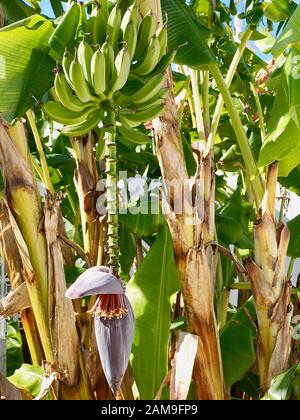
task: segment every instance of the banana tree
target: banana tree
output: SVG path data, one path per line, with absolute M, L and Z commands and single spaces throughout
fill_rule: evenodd
M 298 219 L 290 223 L 291 238 L 284 220 L 287 193 L 283 195 L 279 216 L 275 213 L 278 182 L 286 188 L 299 194 L 298 153 L 298 56 L 297 49 L 299 8 L 291 2 L 249 2 L 244 6 L 224 2 L 196 1 L 188 5 L 182 0 L 98 1 L 85 3 L 50 1 L 54 15 L 63 18 L 52 21 L 37 2 L 16 1 L 14 12 L 10 2 L 1 0 L 5 27 L 0 33 L 0 109 L 3 119 L 0 128 L 0 163 L 4 183 L 1 217 L 1 250 L 14 291 L 0 306 L 14 301 L 22 290 L 24 305 L 14 306 L 20 311 L 32 363 L 43 367 L 23 365 L 9 380 L 35 398 L 84 399 L 161 399 L 221 399 L 232 398 L 298 399 L 297 380 L 297 345 L 291 346 L 291 317 L 298 314 L 298 290 L 290 286 L 293 262 L 300 256 L 297 246 Z M 52 380 L 43 396 L 23 383 L 22 372 L 31 370 Z M 274 62 L 270 67 L 252 45 L 273 53 Z M 232 20 L 242 23 L 243 31 L 237 36 Z M 230 299 L 232 289 L 238 290 L 238 301 L 233 305 Z M 293 257 L 288 272 L 284 269 L 287 255 Z M 277 33 L 271 31 L 272 22 L 279 22 Z M 131 364 L 127 369 L 131 349 Z

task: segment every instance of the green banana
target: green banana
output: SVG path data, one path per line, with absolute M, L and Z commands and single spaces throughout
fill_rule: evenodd
M 166 100 L 167 95 L 168 97 L 169 89 L 167 88 L 163 88 L 153 97 L 149 101 L 137 104 L 138 103 L 131 103 L 131 108 L 137 111 L 141 110 L 145 110 L 152 106 L 164 104 Z
M 94 54 L 92 58 L 91 65 L 91 77 L 94 90 L 97 95 L 99 95 L 103 94 L 106 89 L 106 67 L 105 58 L 103 53 L 100 48 L 94 53 Z
M 81 10 L 80 6 L 77 2 L 73 2 L 69 8 L 65 13 L 63 17 L 49 39 L 48 43 L 50 47 L 58 53 L 62 54 L 65 49 L 66 45 L 73 41 L 76 36 L 77 29 L 80 23 L 81 15 Z
M 93 55 L 93 51 L 90 45 L 83 40 L 79 43 L 77 54 L 78 60 L 81 66 L 86 80 L 89 84 L 91 87 L 92 85 L 91 72 L 91 63 Z
M 177 50 L 173 50 L 164 55 L 152 72 L 148 75 L 146 76 L 148 77 L 152 77 L 160 73 L 164 73 L 167 69 L 172 63 L 177 53 Z
M 117 129 L 121 136 L 125 137 L 127 139 L 136 144 L 145 144 L 149 143 L 150 137 L 146 134 L 142 132 L 127 125 L 125 121 L 121 118 L 120 119 L 120 124 L 117 124 Z
M 64 126 L 61 130 L 61 133 L 64 135 L 73 137 L 80 136 L 86 134 L 92 130 L 98 125 L 101 120 L 103 116 L 103 111 L 102 109 L 98 109 L 96 110 L 91 112 L 88 116 L 85 121 L 79 124 L 68 125 Z
M 142 103 L 149 101 L 162 89 L 166 82 L 165 74 L 161 73 L 156 75 L 147 81 L 141 89 L 131 95 L 124 95 L 122 92 L 120 95 L 120 100 L 124 103 L 128 103 L 132 102 L 137 104 Z
M 143 104 L 139 104 L 139 105 L 132 104 L 133 109 L 136 111 L 145 111 L 149 109 L 150 107 L 159 106 L 164 106 L 166 102 L 166 99 L 162 97 L 161 98 L 157 98 L 156 100 Z
M 50 118 L 52 120 L 65 125 L 68 124 L 76 124 L 83 123 L 86 119 L 93 109 L 88 107 L 85 111 L 78 112 L 74 112 L 64 107 L 61 103 L 50 101 L 43 105 L 43 109 Z
M 122 19 L 121 24 L 121 31 L 124 33 L 130 21 L 132 21 L 133 22 L 136 29 L 136 31 L 138 31 L 141 20 L 140 14 L 138 9 L 136 5 L 136 3 L 135 3 L 127 9 Z
M 74 58 L 67 50 L 65 50 L 62 60 L 62 67 L 66 78 L 69 84 L 71 85 L 70 72 L 70 67 L 72 62 Z
M 160 53 L 158 61 L 160 61 L 167 51 L 168 41 L 168 36 L 167 32 L 166 25 L 164 25 L 159 28 L 157 32 L 157 36 L 160 46 Z
M 89 20 L 89 31 L 91 34 L 91 40 L 94 45 L 102 44 L 105 41 L 106 37 L 106 32 L 107 18 L 105 15 L 104 11 L 100 6 L 99 4 L 96 4 L 96 6 L 93 10 L 91 16 Z
M 137 38 L 138 34 L 134 23 L 131 19 L 126 27 L 126 28 L 123 34 L 123 40 L 126 44 L 130 54 L 131 59 L 133 59 L 135 53 L 137 42 Z
M 62 104 L 65 107 L 74 112 L 82 112 L 87 106 L 88 105 L 84 103 L 79 100 L 73 93 L 68 83 L 64 74 L 60 73 L 56 73 L 54 84 L 55 89 L 57 96 L 59 100 Z
M 114 51 L 110 43 L 106 42 L 102 45 L 101 50 L 105 56 L 106 69 L 105 74 L 106 72 L 106 86 L 109 86 L 110 81 L 115 79 L 116 75 L 115 60 L 115 56 Z
M 157 105 L 152 106 L 145 110 L 134 112 L 129 112 L 125 114 L 126 113 L 121 113 L 121 116 L 125 123 L 131 127 L 136 127 L 143 123 L 147 121 L 152 120 L 160 116 L 163 111 L 164 107 L 164 102 L 163 104 Z
M 71 64 L 70 71 L 70 76 L 73 87 L 77 97 L 83 102 L 86 103 L 92 101 L 97 101 L 97 98 L 93 97 L 91 93 L 90 92 L 88 84 L 84 76 L 83 70 L 80 64 L 77 59 L 76 57 Z
M 110 43 L 115 51 L 117 50 L 117 46 L 119 39 L 120 32 L 121 18 L 122 18 L 121 14 L 121 10 L 118 6 L 118 4 L 116 4 L 113 8 L 108 18 L 106 29 L 106 34 Z
M 143 76 L 148 74 L 152 72 L 153 70 L 157 65 L 159 61 L 160 51 L 160 44 L 158 39 L 155 34 L 151 39 L 150 43 L 147 49 L 144 54 L 143 58 L 137 63 L 133 65 L 132 70 L 135 73 Z
M 119 51 L 119 52 L 115 60 L 116 75 L 117 75 L 115 80 L 110 88 L 109 87 L 108 97 L 111 98 L 115 92 L 121 89 L 125 84 L 127 82 L 130 70 L 131 63 L 131 59 L 130 54 L 126 46 Z
M 143 19 L 139 28 L 138 34 L 138 38 L 135 56 L 133 57 L 137 60 L 140 59 L 154 34 L 155 34 L 156 28 L 156 22 L 152 12 L 149 12 Z

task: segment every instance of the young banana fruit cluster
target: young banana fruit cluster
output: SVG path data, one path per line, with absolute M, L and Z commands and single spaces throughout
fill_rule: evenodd
M 108 104 L 115 109 L 117 128 L 121 135 L 139 144 L 148 142 L 148 136 L 136 129 L 141 123 L 155 118 L 159 116 L 163 110 L 167 93 L 165 72 L 167 68 L 174 59 L 175 51 L 167 53 L 167 31 L 165 26 L 157 28 L 156 20 L 150 11 L 143 19 L 135 3 L 122 14 L 118 3 L 109 11 L 108 0 L 100 0 L 95 3 L 90 17 L 81 18 L 88 32 L 84 34 L 73 53 L 65 51 L 61 64 L 62 70 L 57 70 L 55 78 L 55 101 L 46 103 L 43 108 L 51 119 L 63 125 L 61 133 L 68 136 L 80 136 L 97 127 L 101 128 L 105 115 L 105 110 Z M 71 13 L 74 5 L 65 13 Z

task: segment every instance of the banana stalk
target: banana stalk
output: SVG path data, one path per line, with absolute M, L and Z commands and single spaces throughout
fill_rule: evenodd
M 207 242 L 211 241 L 214 237 L 214 168 L 212 155 L 201 159 L 199 153 L 198 170 L 192 182 L 194 186 L 204 182 L 205 192 L 203 197 L 194 197 L 194 201 L 202 199 L 204 203 L 203 215 L 200 214 L 200 208 L 193 209 L 193 204 L 189 198 L 185 199 L 183 205 L 185 210 L 180 214 L 175 214 L 172 207 L 175 202 L 181 202 L 183 188 L 171 189 L 168 199 L 169 205 L 165 201 L 163 205 L 172 236 L 177 267 L 180 275 L 186 314 L 188 319 L 189 331 L 198 336 L 199 344 L 193 372 L 197 398 L 207 400 L 219 400 L 224 399 L 223 373 L 218 334 L 214 309 L 214 289 L 216 266 L 216 256 L 211 247 L 206 247 Z M 163 176 L 167 181 L 179 183 L 189 179 L 183 152 L 176 104 L 171 90 L 166 101 L 163 115 L 154 124 L 157 143 L 157 154 Z M 160 0 L 152 0 L 151 5 L 158 22 L 162 22 L 160 4 Z M 172 72 L 168 71 L 167 85 L 172 86 Z
M 107 207 L 108 217 L 107 222 L 108 226 L 108 230 L 107 234 L 108 238 L 108 265 L 116 277 L 118 277 L 119 271 L 119 254 L 118 231 L 118 226 L 117 189 L 117 165 L 116 134 L 116 128 L 115 113 L 113 109 L 108 106 L 107 113 L 107 117 L 104 123 L 105 130 L 106 156 L 107 191 Z
M 12 290 L 16 289 L 19 286 L 25 281 L 26 271 L 23 266 L 22 260 L 12 226 L 10 220 L 8 210 L 4 201 L 0 202 L 0 252 L 5 264 L 5 269 L 11 284 Z M 31 308 L 21 311 L 21 319 L 31 357 L 33 364 L 38 365 L 41 363 L 44 358 L 43 350 L 40 343 L 33 312 Z
M 287 226 L 283 224 L 277 228 L 275 216 L 275 205 L 278 168 L 278 162 L 270 165 L 263 203 L 258 213 L 257 219 L 254 228 L 255 260 L 249 260 L 246 266 L 254 297 L 258 326 L 257 353 L 259 367 L 261 388 L 262 392 L 266 392 L 273 378 L 288 369 L 292 333 L 291 328 L 292 306 L 290 300 L 290 283 L 285 271 L 285 264 L 290 234 Z
M 20 235 L 25 242 L 28 250 L 30 266 L 32 266 L 31 277 L 28 277 L 27 285 L 37 325 L 44 351 L 45 356 L 48 362 L 53 363 L 54 359 L 47 317 L 48 298 L 47 275 L 47 256 L 46 245 L 44 236 L 40 230 L 40 222 L 42 216 L 38 192 L 34 175 L 24 127 L 21 122 L 17 122 L 15 127 L 9 129 L 9 133 L 2 123 L 0 126 L 0 159 L 3 176 L 5 180 L 5 192 L 7 203 L 14 217 L 20 231 Z
M 119 276 L 119 234 L 118 230 L 119 226 L 118 221 L 118 192 L 117 157 L 116 134 L 116 129 L 115 110 L 108 105 L 106 109 L 107 116 L 104 122 L 105 132 L 106 156 L 107 192 L 107 209 L 108 215 L 107 222 L 108 250 L 107 248 L 108 265 L 112 273 L 118 278 Z M 117 395 L 116 399 L 124 399 L 133 400 L 132 388 L 133 380 L 130 368 L 128 367 L 123 380 L 121 390 Z

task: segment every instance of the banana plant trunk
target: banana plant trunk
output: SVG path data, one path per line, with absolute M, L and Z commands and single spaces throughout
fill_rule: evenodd
M 59 380 L 54 388 L 58 396 L 62 399 L 90 399 L 90 393 L 83 364 L 73 308 L 64 295 L 66 288 L 64 270 L 64 261 L 58 237 L 60 231 L 61 214 L 58 201 L 49 194 L 46 198 L 46 206 L 42 208 L 36 180 L 33 170 L 31 157 L 28 145 L 24 122 L 19 120 L 13 127 L 8 126 L 3 123 L 0 124 L 0 158 L 1 168 L 5 184 L 5 197 L 10 218 L 22 262 L 22 266 L 32 307 L 43 352 L 43 358 L 56 373 Z M 8 267 L 12 264 L 8 260 Z
M 19 286 L 26 281 L 25 277 L 28 272 L 24 268 L 11 221 L 9 211 L 5 202 L 1 200 L 0 205 L 0 253 L 3 259 L 7 275 L 10 281 L 11 287 L 13 291 Z M 33 364 L 40 365 L 45 356 L 40 342 L 36 324 L 32 308 L 28 308 L 21 311 L 21 319 L 27 342 Z
M 290 234 L 287 226 L 283 222 L 278 228 L 275 217 L 275 206 L 278 169 L 278 162 L 270 166 L 267 180 L 265 196 L 254 226 L 255 260 L 249 260 L 246 265 L 253 292 L 258 322 L 257 354 L 259 367 L 261 388 L 262 392 L 266 392 L 273 378 L 288 369 L 290 353 L 292 332 L 291 326 L 292 308 L 290 300 L 290 282 L 286 274 L 285 266 Z
M 84 250 L 91 264 L 92 265 L 101 264 L 103 256 L 103 245 L 101 239 L 103 236 L 103 224 L 99 222 L 99 216 L 96 211 L 96 206 L 97 194 L 96 189 L 99 179 L 96 167 L 96 162 L 93 151 L 94 145 L 94 138 L 92 133 L 88 134 L 89 135 L 71 139 L 73 152 L 77 167 L 74 174 L 74 180 L 79 200 L 80 211 L 83 236 Z
M 20 121 L 13 127 L 5 127 L 2 123 L 0 126 L 0 157 L 2 173 L 5 181 L 5 195 L 7 202 L 21 233 L 28 250 L 29 257 L 33 272 L 33 278 L 27 282 L 28 289 L 40 336 L 43 345 L 45 357 L 51 363 L 55 362 L 51 344 L 51 340 L 47 317 L 48 298 L 47 281 L 47 259 L 46 244 L 44 236 L 40 228 L 42 213 L 36 184 L 32 169 L 29 151 L 27 145 L 27 139 L 23 125 Z
M 199 344 L 193 374 L 197 398 L 203 400 L 224 400 L 224 383 L 219 338 L 214 307 L 214 292 L 217 257 L 216 252 L 209 244 L 214 238 L 215 232 L 214 209 L 215 180 L 213 155 L 204 156 L 198 155 L 198 169 L 194 178 L 189 178 L 183 151 L 177 109 L 174 96 L 170 88 L 163 115 L 157 120 L 153 122 L 155 133 L 158 158 L 163 178 L 167 183 L 176 184 L 176 188 L 171 188 L 167 200 L 163 200 L 163 207 L 169 226 L 173 241 L 177 268 L 180 275 L 186 315 L 188 319 L 189 331 L 198 336 Z M 162 23 L 160 0 L 151 0 L 150 5 L 159 23 Z M 174 207 L 175 203 L 182 203 L 183 211 L 176 214 Z M 172 75 L 169 69 L 167 81 L 168 87 L 172 87 Z M 182 202 L 182 192 L 188 189 L 191 194 L 187 194 Z M 146 2 L 141 2 L 143 13 L 147 12 Z
M 214 250 L 208 243 L 214 239 L 214 214 L 211 209 L 214 208 L 214 171 L 211 158 L 205 158 L 198 162 L 199 172 L 193 181 L 194 185 L 205 185 L 206 193 L 194 199 L 202 203 L 203 213 L 199 212 L 199 207 L 192 208 L 192 204 L 186 199 L 183 214 L 176 214 L 172 209 L 172 204 L 181 198 L 175 194 L 168 197 L 168 202 L 163 203 L 164 209 L 172 236 L 177 267 L 180 275 L 186 313 L 190 332 L 197 335 L 199 340 L 198 350 L 194 368 L 194 378 L 197 398 L 203 400 L 217 400 L 224 399 L 223 373 L 218 332 L 214 307 L 214 292 L 217 257 Z M 183 186 L 184 180 L 188 180 L 184 158 L 182 150 L 179 128 L 176 119 L 177 111 L 174 99 L 171 92 L 164 113 L 156 127 L 157 152 L 164 179 L 176 181 Z M 180 167 L 183 174 L 179 172 Z

